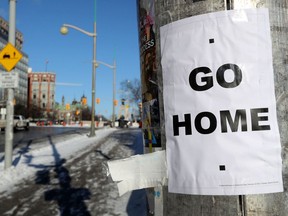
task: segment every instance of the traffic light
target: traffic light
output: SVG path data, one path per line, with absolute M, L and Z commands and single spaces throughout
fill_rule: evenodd
M 66 110 L 70 110 L 70 104 L 66 104 Z
M 96 98 L 96 103 L 99 104 L 100 104 L 100 98 Z
M 121 105 L 124 106 L 125 104 L 125 99 L 121 99 Z
M 142 103 L 139 103 L 138 105 L 139 109 L 142 109 Z
M 82 105 L 86 105 L 87 103 L 87 98 L 83 97 L 82 100 Z
M 118 104 L 118 100 L 114 100 L 113 104 L 114 102 L 114 106 L 117 106 Z

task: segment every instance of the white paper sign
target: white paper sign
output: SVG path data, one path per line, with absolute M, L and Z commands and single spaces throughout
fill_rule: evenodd
M 171 23 L 161 28 L 161 48 L 163 75 L 165 126 L 167 141 L 168 184 L 169 192 L 186 194 L 225 195 L 253 194 L 279 192 L 283 191 L 282 174 L 281 147 L 276 115 L 271 43 L 268 10 L 264 9 L 248 9 L 250 10 L 229 11 L 219 12 L 192 17 Z

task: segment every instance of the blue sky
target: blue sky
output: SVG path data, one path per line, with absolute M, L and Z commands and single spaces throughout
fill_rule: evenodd
M 56 83 L 65 83 L 82 84 L 79 86 L 72 86 L 56 85 L 56 101 L 60 102 L 63 95 L 65 96 L 65 102 L 71 102 L 74 98 L 79 101 L 84 92 L 88 100 L 88 104 L 91 105 L 92 69 L 92 58 L 93 38 L 70 28 L 67 36 L 61 35 L 59 30 L 63 23 L 75 25 L 89 32 L 93 32 L 94 12 L 94 0 L 18 0 L 16 7 L 16 27 L 24 36 L 24 42 L 23 51 L 29 55 L 29 66 L 36 72 L 41 72 L 46 71 L 46 61 L 48 61 L 47 66 L 47 71 L 56 73 Z M 136 1 L 126 0 L 97 0 L 97 8 L 96 12 L 97 22 L 97 60 L 113 65 L 114 56 L 116 59 L 117 66 L 116 85 L 117 94 L 115 98 L 120 99 L 120 82 L 126 80 L 140 79 L 139 51 Z M 113 75 L 112 70 L 104 66 L 100 65 L 97 69 L 96 76 L 96 97 L 101 99 L 101 103 L 96 105 L 96 114 L 102 114 L 110 118 L 112 111 L 112 97 Z M 0 5 L 0 15 L 8 21 L 9 15 L 9 0 L 1 0 Z

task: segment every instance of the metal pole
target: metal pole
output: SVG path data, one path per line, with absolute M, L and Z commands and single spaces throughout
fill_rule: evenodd
M 114 104 L 116 92 L 116 60 L 114 59 L 113 74 L 113 101 L 112 105 L 113 105 L 112 122 L 112 127 L 115 127 L 115 106 Z
M 5 155 L 4 168 L 6 169 L 12 166 L 13 145 L 13 122 L 14 108 L 13 103 L 14 93 L 14 89 L 10 88 L 6 90 L 8 94 L 6 109 L 7 109 L 6 123 L 5 136 Z M 10 0 L 9 3 L 9 36 L 8 40 L 14 47 L 15 43 L 16 21 L 16 0 Z
M 94 27 L 93 44 L 93 53 L 92 70 L 92 99 L 91 103 L 92 107 L 91 122 L 91 126 L 90 137 L 96 136 L 95 135 L 95 93 L 96 73 L 97 62 L 96 61 L 96 26 L 96 18 L 94 21 Z
M 97 61 L 96 64 L 97 68 L 99 63 L 100 64 L 101 64 L 112 69 L 113 69 L 113 90 L 112 107 L 112 127 L 115 127 L 115 108 L 114 104 L 116 92 L 116 64 L 116 60 L 114 59 L 113 65 L 111 65 L 101 61 Z
M 94 19 L 93 44 L 93 53 L 92 70 L 92 96 L 91 105 L 92 109 L 91 116 L 91 126 L 90 137 L 94 137 L 95 135 L 95 98 L 96 90 L 95 86 L 96 80 L 96 67 L 98 66 L 96 60 L 96 39 L 97 35 L 96 30 L 96 16 L 97 18 L 96 11 L 97 11 L 96 6 L 96 0 L 94 0 Z

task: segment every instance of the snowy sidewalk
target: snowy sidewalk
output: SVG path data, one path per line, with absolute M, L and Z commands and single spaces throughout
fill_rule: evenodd
M 46 216 L 61 215 L 59 216 L 70 215 L 76 216 L 85 215 L 146 215 L 146 199 L 144 190 L 134 191 L 119 198 L 116 185 L 112 181 L 106 174 L 103 168 L 103 164 L 108 160 L 114 160 L 131 156 L 136 150 L 139 154 L 139 149 L 143 149 L 141 130 L 137 129 L 109 129 L 96 130 L 96 137 L 90 138 L 85 135 L 71 139 L 61 143 L 54 144 L 52 139 L 49 144 L 41 149 L 25 149 L 14 155 L 14 163 L 16 166 L 4 171 L 4 161 L 0 161 L 0 214 L 4 216 L 8 215 Z

